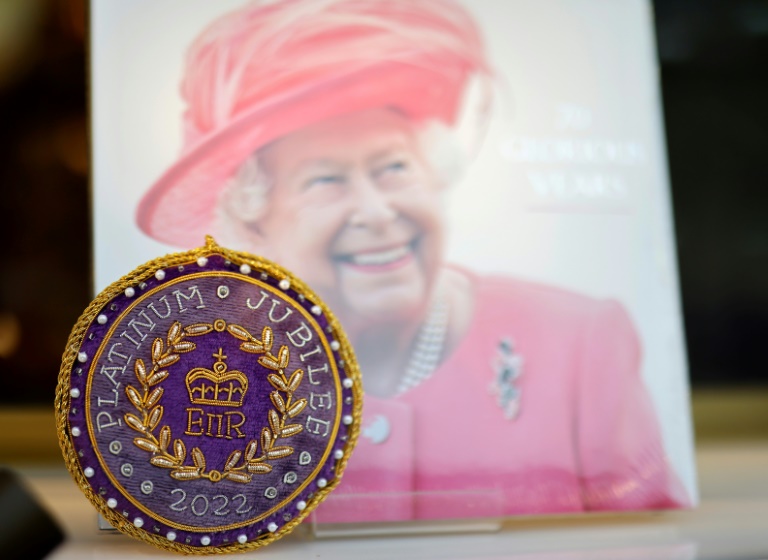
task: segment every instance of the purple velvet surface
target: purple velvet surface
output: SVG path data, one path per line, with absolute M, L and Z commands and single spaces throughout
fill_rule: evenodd
M 210 546 L 225 545 L 244 535 L 250 540 L 265 532 L 272 521 L 280 526 L 297 514 L 296 501 L 310 501 L 318 478 L 333 480 L 336 462 L 332 450 L 344 448 L 346 428 L 341 422 L 335 440 L 313 434 L 306 428 L 308 416 L 331 421 L 331 429 L 338 414 L 352 414 L 352 405 L 344 401 L 353 394 L 341 386 L 341 402 L 337 402 L 336 385 L 329 362 L 341 360 L 337 352 L 322 351 L 300 360 L 300 355 L 313 349 L 323 335 L 330 342 L 326 317 L 311 315 L 320 328 L 306 345 L 296 349 L 285 334 L 312 322 L 296 310 L 279 324 L 268 317 L 272 299 L 281 301 L 273 316 L 281 318 L 287 303 L 272 293 L 257 310 L 247 308 L 247 297 L 254 306 L 260 299 L 264 284 L 273 287 L 309 312 L 315 302 L 299 300 L 295 291 L 276 288 L 279 279 L 269 277 L 263 281 L 258 270 L 248 276 L 263 286 L 240 280 L 239 267 L 212 255 L 204 268 L 193 262 L 168 269 L 162 282 L 153 277 L 131 297 L 120 295 L 105 305 L 101 312 L 109 318 L 104 326 L 94 320 L 80 349 L 88 355 L 86 363 L 75 362 L 71 383 L 82 395 L 71 400 L 70 426 L 82 429 L 80 437 L 71 436 L 83 469 L 90 466 L 96 472 L 88 481 L 101 496 L 118 500 L 116 510 L 130 519 L 143 518 L 145 530 L 163 535 L 173 530 L 177 542 L 198 546 L 203 535 L 211 537 Z M 248 484 L 225 480 L 214 483 L 208 480 L 177 481 L 170 477 L 170 470 L 150 465 L 151 454 L 132 444 L 138 433 L 125 424 L 124 413 L 137 413 L 124 394 L 127 384 L 141 389 L 134 372 L 135 359 L 140 358 L 151 367 L 151 341 L 157 337 L 165 339 L 172 321 L 180 321 L 184 327 L 194 323 L 211 323 L 217 319 L 240 325 L 260 340 L 263 326 L 271 325 L 275 336 L 273 354 L 283 345 L 289 346 L 290 360 L 286 375 L 301 367 L 306 375 L 294 397 L 310 399 L 310 393 L 333 393 L 331 410 L 306 408 L 292 421 L 306 426 L 301 433 L 281 440 L 275 445 L 290 445 L 295 451 L 288 457 L 271 460 L 274 472 L 254 475 Z M 194 351 L 182 354 L 179 361 L 167 368 L 170 375 L 161 383 L 163 416 L 154 433 L 157 438 L 163 425 L 169 426 L 174 439 L 183 439 L 187 452 L 186 465 L 192 465 L 191 449 L 198 446 L 205 453 L 207 470 L 222 470 L 229 454 L 236 449 L 244 450 L 250 439 L 258 440 L 262 428 L 268 426 L 269 394 L 273 389 L 266 379 L 269 371 L 257 362 L 259 356 L 239 350 L 240 341 L 227 332 L 214 332 L 186 339 L 196 344 Z M 248 388 L 241 408 L 191 404 L 184 379 L 195 366 L 213 370 L 214 353 L 223 349 L 228 371 L 238 370 L 248 377 Z M 188 408 L 201 408 L 207 413 L 243 412 L 247 419 L 240 429 L 246 437 L 231 439 L 186 435 Z M 90 392 L 90 421 L 93 425 L 98 412 L 107 412 L 122 425 L 93 431 L 94 437 L 88 438 L 85 405 L 88 376 L 92 377 Z M 262 520 L 250 521 L 283 501 L 312 475 L 325 451 L 331 452 L 323 466 L 294 499 Z M 120 333 L 126 332 L 137 342 L 141 338 L 129 324 L 132 318 L 143 322 L 148 315 L 156 325 L 151 329 L 137 326 L 146 337 L 137 347 Z M 108 402 L 115 398 L 113 381 L 100 373 L 102 366 L 126 366 L 125 371 L 113 378 L 119 383 L 116 406 Z M 156 515 L 148 515 L 128 500 L 105 473 L 92 445 L 97 446 L 104 465 L 127 494 Z M 187 296 L 196 285 L 206 306 L 199 309 L 200 299 L 181 299 L 181 308 L 173 292 L 179 290 Z M 210 503 L 204 515 L 196 515 L 190 501 L 200 494 Z M 110 364 L 107 351 L 116 340 L 123 343 L 114 349 L 130 358 L 126 361 L 114 355 Z M 196 272 L 230 271 L 239 277 L 201 277 Z M 181 499 L 181 493 L 170 494 L 175 488 L 185 491 L 184 511 L 174 511 L 170 506 Z M 328 373 L 316 373 L 313 386 L 306 372 L 311 368 L 320 368 L 328 362 Z M 164 319 L 147 307 L 152 302 L 160 315 L 168 313 L 161 297 L 166 296 L 172 313 Z M 308 465 L 298 464 L 301 451 L 310 452 L 312 459 Z M 218 286 L 227 285 L 230 293 L 224 300 L 217 295 Z M 298 481 L 286 484 L 283 474 L 295 471 Z M 277 496 L 271 499 L 264 496 L 268 486 L 277 489 Z M 152 481 L 152 493 L 142 492 L 142 483 Z M 115 321 L 137 300 L 141 300 L 116 325 Z M 206 501 L 198 498 L 195 510 L 200 514 Z M 121 448 L 117 454 L 110 451 L 110 444 L 117 441 Z M 128 477 L 120 469 L 127 463 L 133 467 Z M 246 524 L 238 528 L 215 531 L 230 524 Z M 195 530 L 178 529 L 170 524 L 195 526 Z M 344 379 L 344 368 L 338 367 L 339 376 Z M 103 340 L 112 328 L 111 341 Z M 160 291 L 145 295 L 160 285 Z

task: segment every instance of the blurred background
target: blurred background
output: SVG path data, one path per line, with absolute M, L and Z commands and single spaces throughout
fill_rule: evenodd
M 764 352 L 768 332 L 768 50 L 768 0 L 656 0 L 654 4 L 681 282 L 697 438 L 768 436 L 768 374 Z M 0 5 L 0 182 L 2 186 L 0 232 L 3 243 L 3 259 L 0 272 L 0 421 L 24 418 L 19 432 L 2 453 L 17 459 L 59 455 L 54 442 L 52 404 L 61 355 L 72 325 L 91 299 L 87 99 L 87 3 L 83 0 L 1 0 Z

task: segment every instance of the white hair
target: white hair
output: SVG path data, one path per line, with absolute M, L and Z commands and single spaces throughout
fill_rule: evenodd
M 262 163 L 262 149 L 251 154 L 227 182 L 219 196 L 214 218 L 214 231 L 223 244 L 230 246 L 241 244 L 242 225 L 256 225 L 265 213 L 272 182 Z M 415 128 L 414 132 L 417 144 L 430 169 L 436 175 L 439 186 L 446 187 L 458 181 L 465 170 L 466 154 L 459 146 L 451 128 L 441 122 L 431 120 Z

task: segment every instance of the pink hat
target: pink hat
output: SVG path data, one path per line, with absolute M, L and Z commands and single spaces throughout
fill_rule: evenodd
M 145 233 L 159 241 L 182 246 L 195 246 L 211 228 L 218 196 L 226 182 L 253 151 L 294 130 L 341 114 L 378 107 L 395 107 L 413 120 L 438 119 L 449 125 L 454 123 L 466 81 L 473 72 L 487 72 L 479 31 L 464 10 L 449 0 L 288 0 L 274 3 L 253 3 L 216 21 L 199 35 L 188 51 L 181 93 L 188 106 L 184 114 L 185 139 L 181 156 L 151 187 L 139 204 L 136 222 Z

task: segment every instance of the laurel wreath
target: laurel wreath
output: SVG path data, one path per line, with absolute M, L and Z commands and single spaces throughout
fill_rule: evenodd
M 299 434 L 304 427 L 300 424 L 287 422 L 302 412 L 308 402 L 303 398 L 294 400 L 294 393 L 300 385 L 304 375 L 303 370 L 297 369 L 287 378 L 285 372 L 289 359 L 289 348 L 282 345 L 276 355 L 272 354 L 273 332 L 269 326 L 263 327 L 261 339 L 257 339 L 244 327 L 218 319 L 212 323 L 199 323 L 184 327 L 177 321 L 170 326 L 166 339 L 155 338 L 151 346 L 152 366 L 148 371 L 142 359 L 135 359 L 134 371 L 141 389 L 128 385 L 125 391 L 128 398 L 139 414 L 126 413 L 124 417 L 128 426 L 142 435 L 132 440 L 137 447 L 152 454 L 150 462 L 154 466 L 171 470 L 170 476 L 177 480 L 207 479 L 214 483 L 225 479 L 240 483 L 250 483 L 254 474 L 267 474 L 273 470 L 270 461 L 287 457 L 295 451 L 290 445 L 275 445 L 279 440 Z M 181 354 L 196 350 L 196 344 L 184 338 L 204 335 L 215 330 L 221 333 L 225 330 L 241 342 L 240 349 L 251 354 L 259 354 L 258 363 L 273 372 L 266 377 L 274 389 L 269 396 L 274 407 L 268 413 L 269 426 L 262 428 L 259 440 L 253 439 L 242 449 L 235 450 L 230 454 L 221 470 L 208 470 L 205 455 L 198 446 L 191 449 L 192 464 L 187 465 L 187 450 L 183 440 L 175 439 L 171 448 L 172 435 L 170 426 L 164 425 L 156 437 L 155 432 L 163 416 L 163 407 L 160 403 L 165 389 L 158 385 L 170 375 L 167 368 L 178 361 Z

